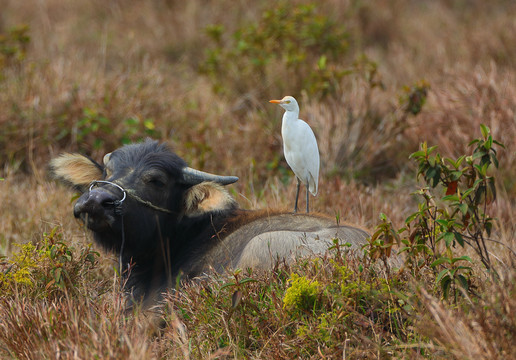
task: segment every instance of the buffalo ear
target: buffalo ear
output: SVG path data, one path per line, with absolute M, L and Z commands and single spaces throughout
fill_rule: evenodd
M 184 199 L 184 215 L 189 216 L 197 216 L 211 212 L 217 212 L 232 209 L 237 206 L 236 202 L 222 185 L 212 182 L 204 182 L 190 188 L 187 192 Z
M 85 156 L 78 154 L 63 153 L 59 157 L 52 159 L 49 165 L 52 177 L 66 184 L 71 185 L 76 188 L 83 190 L 94 180 L 98 180 L 103 178 L 103 168 L 99 164 Z

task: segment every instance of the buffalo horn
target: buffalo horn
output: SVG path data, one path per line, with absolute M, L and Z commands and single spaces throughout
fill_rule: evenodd
M 182 177 L 181 182 L 185 184 L 193 185 L 198 184 L 205 181 L 210 181 L 225 185 L 231 184 L 238 181 L 238 177 L 232 176 L 221 176 L 212 174 L 194 169 L 189 167 L 184 167 L 182 173 Z
M 103 164 L 106 165 L 109 160 L 110 156 L 111 156 L 111 152 L 109 153 L 107 153 L 103 158 Z

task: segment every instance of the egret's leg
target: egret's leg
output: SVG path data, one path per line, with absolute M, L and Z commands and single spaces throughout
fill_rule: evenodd
M 306 189 L 306 213 L 309 213 L 309 188 L 307 184 Z
M 300 182 L 299 178 L 296 177 L 297 181 L 297 188 L 295 204 L 294 213 L 296 213 L 298 208 L 298 199 L 300 188 Z

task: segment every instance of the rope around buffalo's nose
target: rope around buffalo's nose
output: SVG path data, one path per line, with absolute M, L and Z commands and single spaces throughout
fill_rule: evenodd
M 94 180 L 89 187 L 89 191 L 91 191 L 93 187 L 100 183 L 107 184 L 114 186 L 120 190 L 121 190 L 123 194 L 123 198 L 121 200 L 117 200 L 113 201 L 113 206 L 120 208 L 122 203 L 126 199 L 126 195 L 130 196 L 131 198 L 144 205 L 154 210 L 170 214 L 173 212 L 165 208 L 160 207 L 153 204 L 149 201 L 144 200 L 137 195 L 134 190 L 130 189 L 125 189 L 120 185 L 114 182 L 103 180 Z
M 128 196 L 140 203 L 154 210 L 170 214 L 172 213 L 170 210 L 157 206 L 153 204 L 149 201 L 144 200 L 135 194 L 134 190 L 130 189 L 125 189 L 120 185 L 110 181 L 102 180 L 94 180 L 90 185 L 88 190 L 90 193 L 94 186 L 98 185 L 99 183 L 104 184 L 108 184 L 114 186 L 120 190 L 123 195 L 122 199 L 110 202 L 114 207 L 115 215 L 120 215 L 121 225 L 121 244 L 119 256 L 119 261 L 120 275 L 124 274 L 123 259 L 123 252 L 125 244 L 124 215 L 123 212 L 122 205 L 126 198 Z
M 149 201 L 144 200 L 135 194 L 134 190 L 128 189 L 129 190 L 125 190 L 128 195 L 135 200 L 144 205 L 154 210 L 170 214 L 172 214 L 172 211 L 168 210 L 168 209 L 157 206 L 153 204 Z
M 123 264 L 123 251 L 125 243 L 124 217 L 123 216 L 122 205 L 123 201 L 125 201 L 127 193 L 125 189 L 119 185 L 115 183 L 103 180 L 95 180 L 90 184 L 88 192 L 91 192 L 93 187 L 101 183 L 108 184 L 116 187 L 123 192 L 123 196 L 121 200 L 115 200 L 112 202 L 114 209 L 115 215 L 119 215 L 121 220 L 121 246 L 119 256 L 119 266 L 120 276 L 124 273 Z

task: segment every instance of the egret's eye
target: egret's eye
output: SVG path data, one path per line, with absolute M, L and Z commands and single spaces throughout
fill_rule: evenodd
M 289 100 L 287 100 L 286 103 L 289 104 L 292 102 Z

